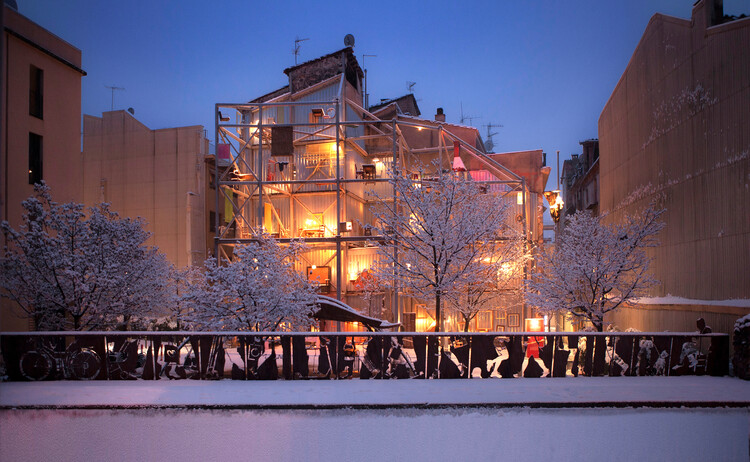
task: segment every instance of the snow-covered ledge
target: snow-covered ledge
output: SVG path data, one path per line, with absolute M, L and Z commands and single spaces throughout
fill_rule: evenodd
M 79 460 L 82 455 L 91 460 L 152 460 L 178 455 L 182 460 L 256 459 L 265 460 L 538 460 L 625 460 L 748 460 L 748 406 L 750 402 L 750 383 L 726 377 L 684 377 L 677 381 L 658 377 L 612 379 L 607 377 L 582 379 L 506 380 L 444 380 L 318 381 L 313 388 L 310 381 L 271 382 L 124 382 L 119 384 L 87 382 L 6 383 L 0 385 L 0 447 L 5 460 L 47 460 L 53 453 L 56 460 Z

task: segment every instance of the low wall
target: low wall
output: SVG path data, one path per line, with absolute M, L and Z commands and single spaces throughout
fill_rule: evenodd
M 103 409 L 94 410 L 16 409 L 0 410 L 0 449 L 3 460 L 154 460 L 158 459 L 197 460 L 333 460 L 345 457 L 350 460 L 536 460 L 545 456 L 551 460 L 748 460 L 748 411 L 744 408 L 727 409 L 589 408 L 536 409 L 524 408 L 465 408 L 458 406 L 450 409 L 308 410 Z
M 635 307 L 621 308 L 605 316 L 605 322 L 614 324 L 620 329 L 634 328 L 644 332 L 659 331 L 688 332 L 697 330 L 696 323 L 697 319 L 702 317 L 715 333 L 721 333 L 732 334 L 735 321 L 750 312 L 750 308 L 726 306 L 706 305 L 690 305 L 682 304 L 678 305 L 660 304 L 642 304 Z

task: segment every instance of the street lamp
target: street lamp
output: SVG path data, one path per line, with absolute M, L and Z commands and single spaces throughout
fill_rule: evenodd
M 556 223 L 560 220 L 560 215 L 564 205 L 564 203 L 560 195 L 560 190 L 555 190 L 553 191 L 547 191 L 543 193 L 545 197 L 549 203 L 550 207 L 550 214 L 554 222 Z
M 550 214 L 554 222 L 558 224 L 564 203 L 560 195 L 560 186 L 559 184 L 560 180 L 559 151 L 556 151 L 557 163 L 557 188 L 556 190 L 544 192 L 544 195 L 548 202 L 550 206 Z

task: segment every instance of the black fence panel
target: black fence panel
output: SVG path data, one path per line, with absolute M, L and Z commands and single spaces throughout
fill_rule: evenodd
M 492 332 L 488 333 L 279 332 L 28 332 L 24 333 L 0 333 L 0 344 L 6 379 L 10 381 L 67 380 L 210 380 L 411 379 L 528 378 L 596 376 L 632 376 L 727 375 L 729 362 L 729 336 L 725 334 L 617 332 L 597 333 Z

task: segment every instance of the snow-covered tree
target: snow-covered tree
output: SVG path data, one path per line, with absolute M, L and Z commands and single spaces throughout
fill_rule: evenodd
M 507 227 L 504 231 L 504 239 L 500 241 L 490 240 L 480 243 L 486 247 L 482 251 L 482 265 L 478 268 L 478 272 L 468 274 L 457 285 L 458 289 L 450 292 L 447 297 L 450 309 L 460 315 L 463 321 L 463 330 L 467 333 L 471 322 L 482 309 L 510 296 L 517 296 L 521 294 L 523 287 L 523 278 L 525 265 L 529 260 L 521 234 Z
M 0 294 L 14 301 L 24 315 L 32 317 L 38 330 L 91 330 L 112 328 L 132 316 L 145 316 L 151 314 L 166 302 L 168 295 L 166 288 L 171 267 L 157 249 L 145 244 L 150 235 L 143 227 L 139 219 L 120 218 L 106 203 L 90 208 L 87 216 L 83 204 L 71 203 L 60 204 L 52 201 L 49 188 L 45 184 L 35 185 L 35 195 L 23 202 L 23 223 L 17 230 L 4 221 L 0 225 L 7 242 L 0 264 Z
M 395 286 L 421 301 L 434 304 L 436 316 L 435 331 L 442 330 L 441 308 L 446 298 L 456 297 L 468 287 L 476 289 L 495 282 L 496 270 L 492 267 L 503 262 L 493 254 L 504 239 L 503 230 L 507 228 L 508 205 L 498 194 L 485 192 L 476 182 L 450 172 L 429 177 L 421 167 L 419 175 L 422 180 L 415 181 L 408 174 L 398 173 L 391 179 L 396 198 L 375 195 L 373 214 L 376 219 L 375 229 L 385 238 L 379 245 L 378 263 L 373 269 L 378 280 L 395 282 Z
M 650 257 L 646 254 L 646 249 L 657 245 L 657 235 L 664 225 L 659 219 L 665 210 L 656 210 L 652 204 L 637 215 L 624 217 L 622 223 L 609 225 L 603 224 L 600 218 L 582 210 L 572 216 L 555 246 L 540 252 L 536 260 L 536 270 L 527 285 L 526 301 L 543 313 L 566 312 L 571 316 L 588 319 L 598 331 L 602 331 L 604 315 L 622 306 L 627 306 L 657 282 L 649 273 Z
M 181 297 L 183 306 L 188 308 L 187 318 L 193 327 L 214 330 L 273 331 L 280 330 L 300 330 L 309 328 L 314 322 L 312 315 L 316 307 L 316 294 L 314 288 L 304 275 L 294 269 L 294 263 L 300 253 L 307 248 L 301 241 L 293 241 L 287 245 L 281 245 L 268 235 L 259 235 L 254 242 L 234 247 L 231 261 L 218 265 L 215 259 L 207 259 L 203 268 L 191 268 L 186 276 L 191 282 L 185 289 Z

